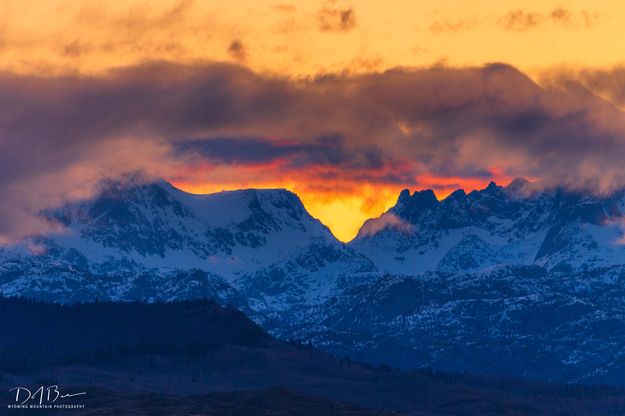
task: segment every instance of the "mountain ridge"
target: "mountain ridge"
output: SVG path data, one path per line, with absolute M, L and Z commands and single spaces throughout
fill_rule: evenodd
M 392 273 L 418 273 L 439 268 L 461 270 L 472 270 L 479 266 L 487 267 L 497 264 L 540 264 L 550 268 L 559 267 L 576 269 L 582 267 L 597 267 L 625 263 L 624 251 L 619 242 L 624 232 L 621 224 L 625 214 L 623 190 L 607 196 L 596 196 L 579 192 L 567 191 L 561 188 L 542 190 L 528 181 L 518 178 L 505 187 L 490 183 L 486 188 L 468 193 L 460 189 L 439 201 L 431 190 L 419 191 L 412 194 L 407 190 L 401 192 L 396 204 L 378 218 L 367 221 L 357 236 L 348 245 L 371 259 L 380 270 Z M 471 252 L 488 252 L 480 258 L 471 258 Z M 590 255 L 579 256 L 580 247 L 586 248 Z M 412 259 L 412 263 L 406 264 L 406 258 Z M 576 255 L 583 261 L 575 260 Z
M 279 308 L 280 297 L 305 301 L 330 292 L 344 275 L 376 272 L 375 267 L 365 258 L 339 242 L 321 222 L 310 215 L 296 195 L 287 190 L 254 190 L 226 191 L 213 194 L 197 195 L 184 192 L 163 181 L 146 181 L 132 177 L 126 181 L 105 180 L 101 182 L 94 197 L 47 211 L 44 215 L 57 220 L 65 226 L 65 233 L 34 237 L 10 248 L 0 248 L 0 291 L 5 294 L 26 292 L 29 285 L 35 291 L 55 276 L 64 275 L 66 279 L 60 286 L 72 280 L 75 287 L 56 287 L 56 293 L 71 292 L 89 285 L 103 298 L 126 299 L 138 275 L 152 276 L 162 284 L 167 278 L 191 270 L 200 270 L 214 282 L 231 287 L 231 291 L 247 290 L 254 306 Z M 121 280 L 115 288 L 110 286 L 111 278 Z M 261 288 L 256 284 L 261 278 L 267 282 Z
M 432 191 L 400 192 L 398 203 L 382 216 L 367 223 L 369 230 L 347 245 L 337 240 L 322 223 L 309 215 L 296 194 L 280 190 L 244 190 L 205 195 L 191 195 L 163 182 L 105 183 L 97 196 L 46 212 L 68 226 L 67 234 L 36 236 L 17 246 L 0 248 L 0 295 L 28 297 L 57 303 L 76 303 L 100 300 L 156 302 L 207 298 L 241 309 L 273 335 L 310 341 L 319 347 L 349 356 L 411 368 L 429 365 L 450 371 L 477 370 L 471 363 L 490 362 L 481 370 L 493 375 L 513 369 L 518 377 L 552 377 L 557 380 L 625 383 L 620 373 L 625 338 L 620 335 L 625 319 L 622 305 L 625 277 L 625 248 L 619 242 L 625 232 L 621 222 L 625 208 L 623 192 L 600 196 L 558 189 L 524 192 L 529 183 L 518 179 L 505 188 L 492 183 L 484 189 L 470 192 L 456 191 L 440 202 Z M 548 311 L 555 318 L 538 324 L 534 310 Z M 577 337 L 587 328 L 597 328 L 598 333 L 586 340 Z M 510 350 L 525 358 L 510 365 Z M 468 345 L 487 345 L 491 351 L 461 347 Z

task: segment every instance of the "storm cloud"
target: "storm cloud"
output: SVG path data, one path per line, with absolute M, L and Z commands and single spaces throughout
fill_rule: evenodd
M 100 77 L 68 76 L 53 78 L 0 74 L 0 152 L 0 193 L 4 196 L 0 216 L 0 238 L 5 241 L 50 226 L 33 220 L 32 213 L 65 200 L 86 197 L 100 177 L 138 170 L 166 178 L 197 174 L 192 167 L 227 168 L 229 176 L 256 167 L 253 175 L 298 178 L 323 188 L 333 187 L 332 181 L 348 182 L 419 184 L 422 176 L 455 178 L 485 176 L 495 171 L 542 179 L 544 184 L 583 187 L 603 193 L 625 185 L 625 115 L 608 102 L 598 98 L 580 83 L 572 81 L 553 88 L 543 88 L 511 66 L 496 64 L 473 68 L 444 68 L 403 69 L 354 76 L 334 75 L 297 79 L 259 74 L 237 65 L 218 63 L 179 65 L 157 62 L 111 71 Z M 216 172 L 203 179 L 219 181 Z

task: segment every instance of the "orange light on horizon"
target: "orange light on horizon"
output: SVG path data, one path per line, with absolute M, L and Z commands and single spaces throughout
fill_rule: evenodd
M 335 237 L 341 241 L 347 242 L 353 239 L 362 225 L 367 219 L 378 216 L 393 206 L 402 187 L 392 187 L 364 185 L 354 193 L 346 193 L 322 191 L 310 189 L 305 184 L 274 182 L 268 181 L 237 183 L 200 183 L 180 181 L 172 181 L 172 185 L 186 192 L 197 194 L 206 194 L 239 189 L 286 189 L 297 195 L 308 212 L 327 226 Z
M 274 180 L 230 182 L 219 183 L 189 180 L 174 180 L 171 184 L 184 191 L 195 194 L 209 194 L 226 190 L 247 189 L 285 189 L 296 193 L 309 213 L 326 225 L 337 239 L 344 242 L 352 241 L 366 220 L 380 216 L 395 204 L 401 190 L 408 187 L 396 184 L 350 184 L 349 192 L 341 191 L 341 186 L 337 186 L 335 191 L 329 186 L 321 190 L 317 189 L 308 182 L 287 181 L 283 182 Z M 462 188 L 467 192 L 485 188 L 492 179 L 478 178 L 442 177 L 424 175 L 418 178 L 417 183 L 410 191 L 432 189 L 440 201 L 456 190 Z M 493 172 L 493 179 L 500 184 L 507 184 L 512 178 L 502 174 Z

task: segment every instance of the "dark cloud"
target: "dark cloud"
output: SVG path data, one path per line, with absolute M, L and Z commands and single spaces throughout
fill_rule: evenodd
M 397 70 L 353 76 L 332 75 L 296 80 L 255 73 L 238 65 L 220 64 L 177 65 L 162 63 L 151 63 L 113 71 L 105 76 L 42 78 L 0 73 L 0 193 L 4 197 L 0 210 L 0 238 L 32 232 L 49 225 L 35 222 L 29 214 L 65 199 L 85 196 L 100 176 L 141 169 L 155 175 L 172 176 L 198 165 L 229 166 L 229 181 L 236 180 L 236 167 L 271 165 L 271 169 L 258 170 L 255 174 L 282 178 L 296 175 L 320 186 L 333 187 L 332 179 L 342 178 L 346 181 L 403 183 L 413 187 L 422 175 L 455 177 L 486 175 L 496 169 L 508 175 L 544 178 L 545 184 L 561 184 L 603 191 L 625 186 L 625 118 L 623 113 L 576 82 L 562 83 L 553 88 L 542 88 L 511 66 L 495 64 L 477 68 L 447 68 L 442 66 L 413 70 Z
M 543 73 L 542 82 L 547 84 L 564 85 L 569 84 L 573 81 L 577 82 L 594 93 L 612 102 L 620 107 L 625 107 L 625 66 L 621 65 L 609 68 L 572 69 L 560 68 L 554 68 Z
M 240 62 L 244 62 L 246 59 L 247 53 L 246 55 L 246 50 L 243 44 L 240 40 L 236 39 L 229 44 L 228 49 L 228 54 L 236 61 Z
M 330 134 L 314 138 L 308 143 L 303 143 L 297 140 L 282 139 L 226 137 L 207 137 L 176 142 L 174 149 L 178 155 L 196 160 L 202 159 L 217 163 L 240 164 L 265 164 L 278 161 L 284 162 L 286 166 L 293 169 L 304 168 L 310 166 L 340 166 L 344 168 L 369 169 L 377 169 L 383 167 L 383 157 L 382 152 L 375 148 L 364 149 L 357 153 L 352 152 L 343 136 Z
M 546 13 L 522 10 L 520 9 L 510 11 L 500 19 L 500 23 L 506 30 L 517 31 L 526 31 L 547 23 L 557 26 L 572 29 L 588 29 L 595 26 L 598 17 L 596 13 L 592 13 L 584 10 L 577 12 L 572 11 L 564 7 L 560 6 Z
M 318 12 L 318 24 L 319 30 L 326 32 L 343 32 L 352 30 L 356 25 L 356 18 L 354 10 L 350 7 L 344 9 L 327 6 L 322 8 Z
M 259 164 L 268 163 L 304 153 L 310 147 L 304 146 L 295 141 L 275 140 L 264 138 L 212 137 L 214 138 L 207 138 L 186 140 L 176 143 L 175 150 L 180 156 L 190 157 L 198 159 L 205 159 L 213 162 L 222 163 L 230 163 Z

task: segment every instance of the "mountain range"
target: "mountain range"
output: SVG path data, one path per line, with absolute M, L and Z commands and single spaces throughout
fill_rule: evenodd
M 372 259 L 378 268 L 390 273 L 413 274 L 426 271 L 467 272 L 483 270 L 499 265 L 537 265 L 552 271 L 574 272 L 625 263 L 623 216 L 625 212 L 625 194 L 621 191 L 604 197 L 561 189 L 543 190 L 520 178 L 503 188 L 492 182 L 484 189 L 467 194 L 462 190 L 455 191 L 442 201 L 438 201 L 431 189 L 410 194 L 408 190 L 402 191 L 395 206 L 378 218 L 366 222 L 350 246 Z
M 116 180 L 103 180 L 92 198 L 44 211 L 41 215 L 63 226 L 64 232 L 34 236 L 0 250 L 0 294 L 64 303 L 100 300 L 153 302 L 206 298 L 241 309 L 273 334 L 283 339 L 300 339 L 325 350 L 375 362 L 385 362 L 405 368 L 429 367 L 453 371 L 467 371 L 573 382 L 625 383 L 625 249 L 624 245 L 625 191 L 602 195 L 556 188 L 547 190 L 519 178 L 504 187 L 491 183 L 484 189 L 467 193 L 460 189 L 440 201 L 431 190 L 401 192 L 395 205 L 378 218 L 367 220 L 354 240 L 346 244 L 338 241 L 322 223 L 310 216 L 296 195 L 286 190 L 243 190 L 204 195 L 187 194 L 167 183 L 131 176 Z

